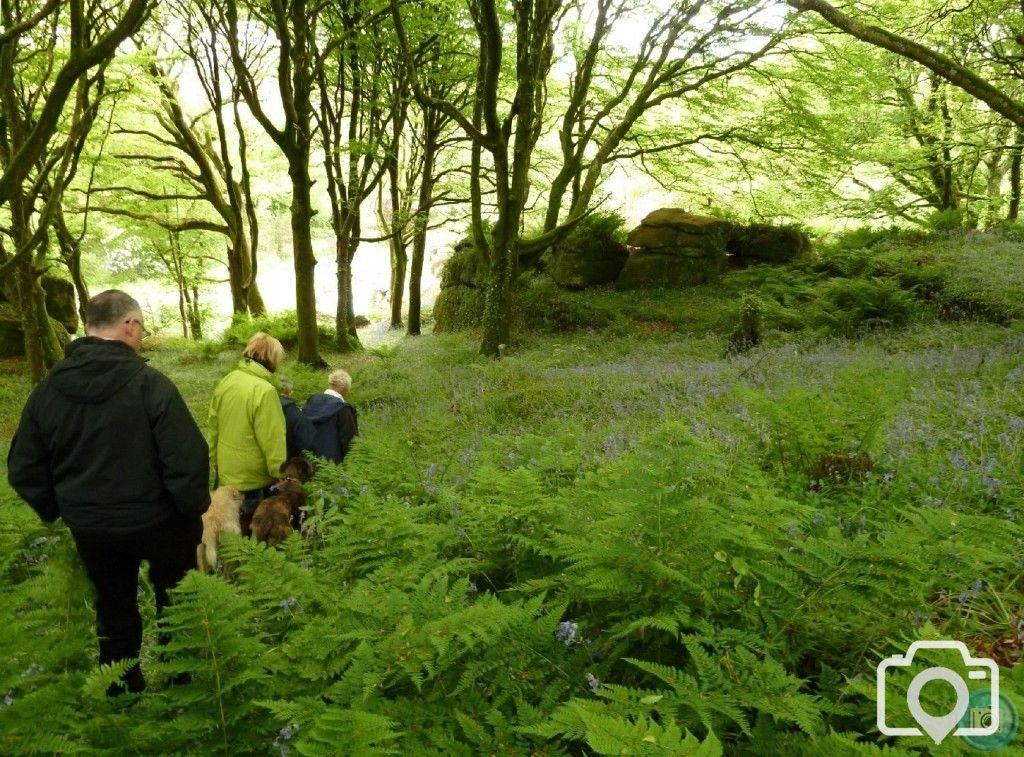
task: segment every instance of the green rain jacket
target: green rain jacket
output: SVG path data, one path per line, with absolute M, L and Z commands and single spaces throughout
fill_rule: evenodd
M 244 491 L 266 487 L 279 479 L 281 465 L 286 461 L 286 425 L 279 397 L 281 385 L 277 377 L 262 365 L 247 358 L 242 358 L 236 367 L 221 380 L 215 389 L 208 417 L 208 434 L 211 467 L 215 472 L 217 486 L 232 486 Z

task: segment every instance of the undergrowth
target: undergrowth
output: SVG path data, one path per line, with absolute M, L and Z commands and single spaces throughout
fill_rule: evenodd
M 1001 663 L 1003 692 L 1024 711 L 1024 643 L 1023 411 L 1020 328 L 970 320 L 948 323 L 886 318 L 868 328 L 796 334 L 727 351 L 728 330 L 615 336 L 601 330 L 538 337 L 497 363 L 478 357 L 473 339 L 460 335 L 423 337 L 348 357 L 362 434 L 342 467 L 323 465 L 307 487 L 310 535 L 291 537 L 277 551 L 234 537 L 222 549 L 238 566 L 232 581 L 190 573 L 159 623 L 148 609 L 143 667 L 152 687 L 138 699 L 107 700 L 102 694 L 119 670 L 97 668 L 89 595 L 64 526 L 42 526 L 7 492 L 0 507 L 0 615 L 8 621 L 0 646 L 0 749 L 3 753 L 286 754 L 958 754 L 962 741 L 880 736 L 875 724 L 875 665 L 916 639 L 953 638 Z M 235 357 L 167 348 L 152 353 L 156 365 L 189 388 L 185 396 L 201 419 L 213 384 Z M 787 291 L 781 279 L 758 296 L 765 323 L 773 307 L 801 310 L 800 289 L 819 286 L 811 270 Z M 873 462 L 846 481 L 819 478 L 820 461 L 830 455 Z M 321 374 L 288 364 L 302 393 L 320 390 Z M 12 415 L 28 387 L 6 393 L 3 413 Z

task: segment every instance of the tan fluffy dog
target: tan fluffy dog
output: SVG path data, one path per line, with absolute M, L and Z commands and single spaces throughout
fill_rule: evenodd
M 272 547 L 283 541 L 300 525 L 302 514 L 301 508 L 306 504 L 303 483 L 311 478 L 313 471 L 312 465 L 303 457 L 294 457 L 285 462 L 281 468 L 281 479 L 276 488 L 277 493 L 263 500 L 258 506 L 252 518 L 251 527 L 252 536 Z
M 202 542 L 197 546 L 197 565 L 203 573 L 217 568 L 217 551 L 222 535 L 226 533 L 241 535 L 240 514 L 244 499 L 240 491 L 233 487 L 221 486 L 212 493 L 210 506 L 202 516 L 203 530 Z

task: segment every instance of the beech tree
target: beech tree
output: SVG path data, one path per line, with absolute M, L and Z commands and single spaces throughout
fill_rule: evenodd
M 553 61 L 554 35 L 569 5 L 559 0 L 528 0 L 511 2 L 510 17 L 505 17 L 494 0 L 467 0 L 466 8 L 478 40 L 471 116 L 427 92 L 418 84 L 418 73 L 414 71 L 412 81 L 415 94 L 422 104 L 440 109 L 457 122 L 471 140 L 472 166 L 470 179 L 473 242 L 485 265 L 487 280 L 483 319 L 482 354 L 497 356 L 509 342 L 511 290 L 520 253 L 527 245 L 547 244 L 547 240 L 524 240 L 520 234 L 531 187 L 531 172 L 534 151 L 543 130 L 546 82 Z M 488 220 L 484 213 L 482 182 L 484 170 L 494 183 L 493 224 L 487 234 Z M 411 60 L 409 41 L 398 0 L 390 0 L 405 59 Z M 502 77 L 507 42 L 513 58 L 513 72 L 506 91 Z
M 411 96 L 407 76 L 395 82 L 393 102 L 409 111 L 393 159 L 388 165 L 387 200 L 382 189 L 379 214 L 382 228 L 386 229 L 393 263 L 390 287 L 392 329 L 402 326 L 403 289 L 408 271 L 408 303 L 407 334 L 421 334 L 421 291 L 428 232 L 439 220 L 435 211 L 439 207 L 466 204 L 453 185 L 461 183 L 454 179 L 465 167 L 461 160 L 465 139 L 454 126 L 449 108 L 440 108 L 435 104 L 442 101 L 456 111 L 466 112 L 470 98 L 472 77 L 462 75 L 469 41 L 454 22 L 458 16 L 451 8 L 438 5 L 412 6 L 402 9 L 411 31 L 406 52 L 410 57 L 408 68 L 417 71 L 417 87 L 426 97 L 418 99 Z
M 550 182 L 543 229 L 552 231 L 563 217 L 578 218 L 591 208 L 595 194 L 613 163 L 642 161 L 648 156 L 677 150 L 700 141 L 728 139 L 728 129 L 693 130 L 673 120 L 671 129 L 657 129 L 650 120 L 676 103 L 688 103 L 710 85 L 747 70 L 773 50 L 786 35 L 782 31 L 770 28 L 762 18 L 767 4 L 759 0 L 672 3 L 656 14 L 625 0 L 598 0 L 591 6 L 580 6 L 578 19 L 567 36 L 573 70 L 559 104 L 559 167 Z M 615 32 L 625 25 L 639 30 L 632 50 L 615 41 Z
M 310 365 L 320 366 L 325 364 L 320 354 L 314 273 L 315 264 L 311 224 L 313 215 L 311 161 L 314 125 L 313 89 L 315 85 L 313 66 L 318 7 L 311 6 L 306 0 L 270 0 L 267 4 L 245 0 L 218 0 L 224 13 L 217 18 L 218 28 L 210 32 L 225 35 L 239 89 L 249 110 L 286 159 L 292 190 L 290 213 L 295 281 L 299 360 Z M 264 91 L 260 89 L 261 61 L 265 53 L 260 47 L 265 34 L 275 42 L 275 81 L 284 123 L 276 123 L 264 101 Z
M 218 5 L 188 0 L 175 0 L 169 4 L 170 16 L 176 28 L 174 34 L 165 29 L 163 46 L 179 49 L 198 81 L 208 110 L 201 119 L 185 118 L 172 76 L 160 76 L 164 115 L 160 122 L 172 136 L 177 147 L 190 156 L 198 168 L 197 184 L 227 228 L 227 258 L 233 312 L 260 315 L 266 310 L 256 279 L 258 267 L 259 227 L 249 156 L 249 137 L 242 115 L 242 93 L 231 63 L 230 47 L 221 34 L 214 33 L 221 27 Z
M 998 80 L 985 76 L 973 68 L 927 45 L 878 26 L 865 23 L 823 0 L 787 0 L 789 6 L 801 11 L 813 11 L 831 25 L 863 41 L 914 61 L 976 98 L 1020 128 L 1024 128 L 1024 102 L 1011 86 L 1001 86 Z M 1003 34 L 992 41 L 993 51 L 990 61 L 1001 62 L 1014 74 L 1010 79 L 1019 86 L 1018 66 L 1024 59 L 1022 48 L 1024 25 L 1024 8 L 1019 4 L 1006 4 L 998 13 Z
M 402 97 L 404 74 L 393 53 L 394 46 L 383 15 L 370 3 L 359 0 L 348 0 L 323 10 L 319 18 L 324 39 L 314 51 L 316 84 L 319 98 L 316 116 L 325 158 L 324 165 L 331 208 L 331 224 L 334 234 L 338 296 L 335 321 L 338 351 L 347 352 L 360 347 L 354 321 L 351 266 L 363 236 L 363 205 L 372 196 L 388 167 L 395 159 L 399 137 L 404 127 L 406 114 Z
M 0 221 L 0 286 L 19 309 L 25 340 L 26 354 L 33 378 L 40 381 L 49 366 L 61 356 L 61 349 L 47 312 L 39 278 L 46 269 L 47 233 L 66 186 L 73 175 L 103 90 L 104 68 L 116 54 L 118 46 L 139 28 L 150 9 L 150 0 L 132 0 L 127 5 L 85 0 L 74 0 L 66 4 L 57 0 L 0 0 L 0 206 L 7 222 Z M 73 104 L 69 113 L 66 106 L 70 98 Z

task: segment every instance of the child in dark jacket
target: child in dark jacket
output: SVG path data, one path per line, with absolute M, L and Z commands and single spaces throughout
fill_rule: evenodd
M 345 370 L 337 369 L 328 376 L 328 388 L 324 393 L 310 396 L 301 412 L 312 422 L 315 432 L 313 447 L 314 454 L 340 463 L 349 450 L 354 437 L 358 435 L 357 411 L 344 399 L 351 386 L 351 378 Z
M 314 449 L 315 430 L 313 425 L 292 399 L 293 387 L 293 382 L 285 377 L 280 377 L 282 388 L 280 395 L 280 400 L 286 423 L 286 437 L 287 459 L 301 456 L 304 451 Z

